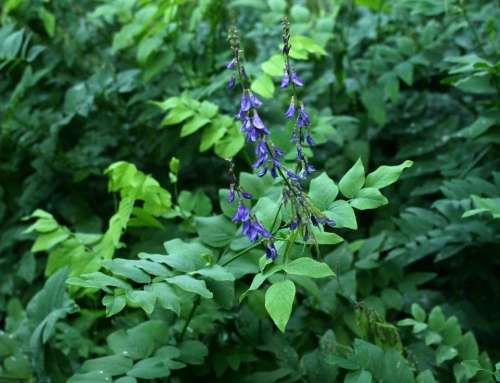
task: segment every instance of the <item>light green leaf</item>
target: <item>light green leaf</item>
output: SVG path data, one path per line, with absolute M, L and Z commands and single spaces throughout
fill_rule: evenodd
M 221 266 L 216 264 L 217 265 L 212 265 L 211 267 L 198 270 L 194 273 L 219 281 L 234 281 L 234 275 Z
M 360 370 L 362 371 L 351 372 L 347 374 L 344 380 L 344 383 L 371 383 L 372 381 L 372 375 L 369 371 L 365 370 Z
M 262 74 L 254 80 L 251 85 L 251 90 L 261 96 L 265 98 L 271 98 L 273 95 L 275 87 L 270 76 L 266 74 Z
M 353 209 L 347 201 L 343 200 L 337 200 L 332 203 L 324 213 L 327 218 L 334 220 L 336 228 L 347 228 L 355 230 L 357 229 L 357 223 L 355 214 Z
M 404 169 L 411 167 L 413 165 L 413 161 L 407 160 L 402 163 L 402 164 L 394 166 L 389 166 L 383 165 L 367 175 L 366 180 L 365 186 L 380 189 L 390 185 L 396 182 L 399 178 Z
M 313 203 L 316 207 L 322 211 L 326 210 L 335 200 L 337 196 L 338 192 L 338 188 L 334 181 L 324 172 L 322 174 L 315 178 L 311 180 L 310 186 L 309 193 L 308 193 Z
M 176 125 L 182 122 L 195 114 L 195 112 L 183 104 L 180 104 L 170 111 L 168 115 L 164 118 L 162 122 L 162 126 Z
M 290 274 L 306 276 L 314 278 L 322 278 L 336 275 L 334 273 L 326 263 L 319 262 L 310 258 L 306 257 L 302 257 L 292 261 L 285 266 L 284 270 Z
M 197 294 L 205 298 L 212 299 L 213 295 L 206 287 L 205 281 L 196 279 L 188 275 L 177 275 L 179 276 L 171 277 L 166 279 L 167 282 L 180 288 L 183 290 Z
M 53 37 L 55 32 L 55 24 L 56 22 L 55 17 L 53 14 L 43 7 L 39 7 L 41 8 L 38 8 L 38 15 L 42 21 L 42 22 L 47 33 L 50 37 Z
M 374 209 L 387 204 L 388 202 L 387 198 L 376 188 L 364 188 L 357 192 L 354 199 L 350 201 L 351 206 L 359 210 L 363 210 Z
M 236 232 L 237 228 L 228 218 L 223 215 L 217 215 L 219 216 L 201 217 L 196 217 L 195 220 L 196 228 L 201 240 L 209 246 L 218 247 L 223 247 L 229 244 L 232 240 Z
M 100 371 L 105 374 L 111 376 L 121 375 L 125 373 L 132 368 L 133 364 L 132 360 L 123 356 L 119 355 L 110 355 L 112 356 L 107 356 L 88 360 L 84 362 L 79 371 L 83 373 L 94 371 Z
M 352 198 L 362 187 L 365 181 L 365 174 L 363 164 L 359 158 L 356 162 L 342 178 L 339 183 L 339 188 L 342 193 L 345 197 Z
M 410 61 L 406 61 L 396 65 L 395 70 L 398 76 L 409 86 L 411 86 L 413 82 L 413 66 Z
M 287 323 L 290 317 L 296 290 L 293 282 L 289 280 L 285 280 L 271 285 L 267 290 L 265 296 L 265 307 L 273 321 L 280 330 L 280 331 L 284 332 Z
M 183 137 L 187 136 L 194 133 L 202 127 L 210 122 L 210 119 L 207 118 L 200 115 L 195 115 L 194 117 L 189 120 L 186 124 L 184 124 L 181 130 L 180 136 Z
M 456 348 L 446 345 L 442 345 L 437 349 L 436 354 L 436 361 L 437 365 L 440 365 L 446 361 L 450 360 L 454 358 L 458 355 L 458 352 Z

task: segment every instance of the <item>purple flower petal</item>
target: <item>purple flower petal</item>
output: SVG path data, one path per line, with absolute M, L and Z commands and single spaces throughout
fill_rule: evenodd
M 232 219 L 233 222 L 245 222 L 249 220 L 250 216 L 250 212 L 248 208 L 242 203 L 240 201 L 240 203 L 237 210 Z
M 291 78 L 292 82 L 297 86 L 299 87 L 303 86 L 303 83 L 299 77 L 296 72 L 293 72 Z
M 308 145 L 313 146 L 315 145 L 315 143 L 311 135 L 309 133 L 306 137 L 306 142 L 307 140 Z
M 233 69 L 236 62 L 236 60 L 234 57 L 226 66 L 227 69 Z
M 262 106 L 262 102 L 251 92 L 250 93 L 250 101 L 251 105 L 255 108 Z
M 294 98 L 292 97 L 289 107 L 285 114 L 285 117 L 289 119 L 293 118 L 295 114 L 296 110 L 295 105 Z
M 269 131 L 261 119 L 256 110 L 254 110 L 253 115 L 252 121 L 255 128 L 263 132 L 263 134 L 269 134 Z
M 229 89 L 233 89 L 235 87 L 236 83 L 236 79 L 234 75 L 232 75 L 227 85 L 228 90 Z
M 286 68 L 283 76 L 282 81 L 280 85 L 280 88 L 287 88 L 289 86 L 290 82 L 290 77 L 288 73 L 288 69 L 287 71 Z
M 242 191 L 241 194 L 243 198 L 247 199 L 251 199 L 253 198 L 251 193 L 250 193 L 246 191 Z
M 267 258 L 272 260 L 273 262 L 277 257 L 277 250 L 273 242 L 270 242 L 266 247 L 266 256 Z

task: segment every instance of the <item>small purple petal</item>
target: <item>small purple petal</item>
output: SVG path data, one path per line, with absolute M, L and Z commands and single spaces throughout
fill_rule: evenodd
M 272 260 L 273 262 L 277 257 L 277 250 L 273 242 L 270 242 L 266 247 L 266 256 L 267 258 Z
M 299 77 L 296 72 L 293 72 L 291 78 L 292 82 L 297 86 L 299 87 L 303 86 L 303 83 Z
M 246 93 L 244 93 L 241 98 L 240 113 L 243 112 L 248 112 L 251 106 L 250 99 Z
M 233 222 L 244 222 L 248 221 L 250 216 L 250 212 L 248 208 L 243 204 L 240 201 L 240 203 L 237 210 L 232 219 Z
M 232 75 L 227 85 L 228 90 L 229 89 L 233 89 L 235 87 L 236 83 L 236 79 L 234 75 Z
M 292 97 L 289 107 L 285 114 L 285 117 L 289 119 L 293 118 L 295 114 L 296 110 L 295 105 L 294 98 Z
M 280 83 L 280 88 L 287 88 L 289 86 L 290 82 L 290 77 L 287 69 L 285 69 L 281 84 Z
M 251 193 L 250 193 L 246 191 L 242 191 L 241 194 L 243 198 L 247 199 L 251 199 L 253 198 Z
M 308 145 L 313 146 L 315 145 L 315 142 L 310 134 L 309 133 L 306 137 L 306 142 L 307 140 Z
M 229 69 L 233 69 L 236 62 L 236 59 L 234 58 L 227 64 L 226 68 Z
M 261 106 L 262 106 L 262 102 L 252 93 L 250 91 L 250 102 L 252 106 L 252 107 L 257 108 Z
M 233 185 L 231 185 L 230 187 L 229 196 L 228 194 L 228 199 L 229 203 L 233 203 L 235 199 L 235 191 Z
M 261 119 L 256 110 L 254 110 L 253 115 L 252 121 L 255 128 L 263 132 L 263 134 L 269 134 L 269 131 Z
M 260 177 L 262 177 L 267 173 L 268 169 L 269 168 L 265 167 L 261 169 L 260 169 L 258 173 L 256 174 Z

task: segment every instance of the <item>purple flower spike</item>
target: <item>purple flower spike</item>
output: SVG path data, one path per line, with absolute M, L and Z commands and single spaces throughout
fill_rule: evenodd
M 258 99 L 258 97 L 254 95 L 254 94 L 250 92 L 250 102 L 252 106 L 252 107 L 257 108 L 261 106 L 262 106 L 262 102 Z
M 295 113 L 296 111 L 294 98 L 292 97 L 289 107 L 285 114 L 285 117 L 289 119 L 293 118 L 295 115 Z
M 269 168 L 265 167 L 261 169 L 260 169 L 258 173 L 256 174 L 260 177 L 262 177 L 267 173 L 268 169 Z
M 266 257 L 271 260 L 274 261 L 277 257 L 277 250 L 273 242 L 270 242 L 266 247 Z
M 257 112 L 258 111 L 254 110 L 253 115 L 252 121 L 255 128 L 259 130 L 264 134 L 266 134 L 266 135 L 270 133 L 266 126 L 264 124 Z
M 297 86 L 299 87 L 303 86 L 303 83 L 299 77 L 296 72 L 293 72 L 291 78 L 292 82 Z
M 287 69 L 285 69 L 282 81 L 279 87 L 283 89 L 288 87 L 290 83 L 290 77 Z
M 236 212 L 232 219 L 233 222 L 245 222 L 249 220 L 250 216 L 250 212 L 248 208 L 243 204 L 242 205 L 241 201 Z
M 227 64 L 226 68 L 229 69 L 233 69 L 236 62 L 236 59 L 234 58 Z
M 234 75 L 232 75 L 227 85 L 227 88 L 230 89 L 234 89 L 234 88 L 236 84 L 236 79 Z

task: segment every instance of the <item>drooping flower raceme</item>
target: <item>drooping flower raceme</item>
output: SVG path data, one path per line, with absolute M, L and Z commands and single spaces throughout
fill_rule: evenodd
M 243 64 L 238 33 L 233 27 L 230 31 L 230 42 L 234 57 L 227 65 L 227 69 L 235 71 L 229 81 L 228 88 L 232 89 L 236 87 L 237 82 L 241 88 L 241 96 L 239 104 L 239 109 L 235 116 L 241 123 L 241 132 L 245 134 L 246 142 L 255 144 L 255 161 L 252 165 L 258 176 L 263 176 L 268 173 L 274 178 L 281 178 L 283 189 L 281 205 L 289 206 L 293 217 L 288 224 L 289 230 L 299 230 L 304 240 L 309 240 L 313 226 L 332 223 L 313 206 L 307 194 L 303 190 L 300 182 L 315 170 L 305 156 L 303 150 L 303 144 L 312 145 L 313 141 L 310 135 L 310 118 L 303 104 L 299 102 L 295 87 L 303 87 L 303 82 L 292 68 L 288 54 L 290 49 L 288 21 L 284 22 L 284 42 L 285 68 L 280 88 L 292 87 L 293 93 L 289 106 L 285 114 L 286 119 L 296 119 L 291 139 L 296 144 L 297 156 L 297 165 L 295 171 L 284 165 L 283 158 L 284 152 L 272 142 L 270 129 L 266 126 L 258 110 L 264 104 L 249 88 L 249 79 Z M 233 221 L 242 225 L 242 232 L 251 242 L 264 241 L 267 258 L 274 260 L 278 255 L 274 240 L 273 234 L 262 225 L 244 200 L 253 198 L 250 194 L 241 188 L 234 173 L 234 165 L 231 161 L 230 173 L 231 181 L 229 196 L 229 201 L 238 203 L 237 209 L 233 217 Z

